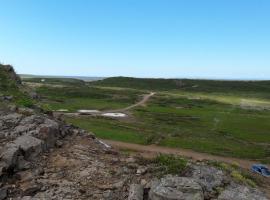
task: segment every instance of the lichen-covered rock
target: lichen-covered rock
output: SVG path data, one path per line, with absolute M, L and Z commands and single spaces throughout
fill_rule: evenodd
M 202 187 L 204 192 L 204 196 L 208 199 L 213 197 L 217 195 L 216 189 L 220 187 L 223 187 L 228 180 L 227 179 L 222 171 L 214 167 L 205 165 L 193 165 L 192 167 L 193 169 L 192 170 L 191 177 L 195 179 Z
M 130 186 L 128 200 L 143 200 L 144 190 L 143 186 L 138 184 L 133 184 Z
M 153 184 L 149 193 L 149 200 L 202 200 L 204 199 L 202 187 L 193 179 L 192 178 L 180 177 L 167 176 L 167 177 L 160 179 L 162 180 Z
M 232 184 L 223 191 L 218 198 L 218 200 L 268 200 L 268 198 L 261 192 L 254 188 L 250 188 L 246 186 L 236 184 Z

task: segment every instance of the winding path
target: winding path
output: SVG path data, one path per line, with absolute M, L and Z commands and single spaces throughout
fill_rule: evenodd
M 244 159 L 229 157 L 218 156 L 205 153 L 196 152 L 192 150 L 188 149 L 174 148 L 160 146 L 154 145 L 144 145 L 129 143 L 117 141 L 107 140 L 102 140 L 106 143 L 110 145 L 115 148 L 122 149 L 127 149 L 135 151 L 146 157 L 153 157 L 160 153 L 165 154 L 172 154 L 191 158 L 194 160 L 214 160 L 218 161 L 232 164 L 234 163 L 238 163 L 240 167 L 244 168 L 245 169 L 250 169 L 251 165 L 258 162 L 256 161 L 248 160 Z
M 150 98 L 155 95 L 155 92 L 151 92 L 150 94 L 144 95 L 143 99 L 140 101 L 136 103 L 125 108 L 113 110 L 107 111 L 103 111 L 103 113 L 106 112 L 104 113 L 109 112 L 124 112 L 132 109 L 136 107 L 145 105 Z

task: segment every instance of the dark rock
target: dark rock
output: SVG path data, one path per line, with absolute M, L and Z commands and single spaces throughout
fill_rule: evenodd
M 57 135 L 59 135 L 59 128 L 57 123 L 52 121 L 53 120 L 47 120 L 46 125 L 42 125 L 39 132 L 38 137 L 38 138 L 43 140 L 45 144 L 47 150 L 56 146 L 55 145 L 57 139 Z
M 39 190 L 40 192 L 41 187 L 40 185 L 33 182 L 27 182 L 21 185 L 21 189 L 23 194 L 23 196 L 34 196 Z
M 59 140 L 57 140 L 56 143 L 56 147 L 61 148 L 63 146 L 63 142 Z
M 2 200 L 6 199 L 7 195 L 7 189 L 5 188 L 0 188 L 0 200 Z

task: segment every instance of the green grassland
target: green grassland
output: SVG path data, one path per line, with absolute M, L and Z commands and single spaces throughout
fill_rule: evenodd
M 101 110 L 116 109 L 125 107 L 136 102 L 143 93 L 139 91 L 133 90 L 116 90 L 108 89 L 104 88 L 90 87 L 84 84 L 78 84 L 81 82 L 77 82 L 72 87 L 70 81 L 66 82 L 61 81 L 62 87 L 56 87 L 48 85 L 36 88 L 36 92 L 41 96 L 41 105 L 51 110 L 66 109 L 72 112 L 74 112 L 80 109 L 96 109 Z M 50 82 L 59 84 L 59 81 L 54 81 Z
M 137 107 L 130 111 L 133 117 L 132 120 L 118 120 L 100 117 L 83 116 L 79 117 L 67 117 L 66 121 L 95 133 L 100 138 L 143 144 L 154 144 L 171 147 L 192 149 L 196 151 L 209 153 L 219 155 L 253 159 L 259 160 L 263 162 L 270 162 L 270 113 L 269 109 L 270 101 L 269 94 L 270 82 L 265 81 L 255 82 L 225 81 L 179 80 L 153 79 L 147 79 L 115 78 L 111 78 L 101 81 L 93 82 L 86 84 L 75 85 L 62 83 L 65 87 L 59 88 L 50 87 L 48 85 L 37 88 L 37 92 L 42 96 L 42 104 L 47 104 L 54 109 L 69 109 L 74 111 L 77 109 L 99 109 L 108 110 L 116 108 L 123 108 L 137 101 L 148 91 L 156 91 L 156 95 L 151 98 L 146 107 Z M 176 85 L 175 81 L 180 81 Z

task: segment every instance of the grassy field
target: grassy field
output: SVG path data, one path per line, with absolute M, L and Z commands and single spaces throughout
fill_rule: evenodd
M 136 90 L 128 90 L 110 89 L 106 88 L 89 86 L 84 82 L 79 80 L 69 79 L 59 79 L 61 80 L 48 79 L 44 85 L 35 88 L 36 92 L 41 96 L 41 105 L 46 108 L 50 110 L 66 109 L 70 111 L 70 112 L 74 112 L 80 109 L 96 109 L 101 110 L 116 109 L 120 108 L 125 107 L 136 102 L 143 93 L 143 92 Z M 40 83 L 39 79 L 33 79 L 33 83 Z
M 263 162 L 270 162 L 270 112 L 268 108 L 270 104 L 269 93 L 269 82 L 225 82 L 225 86 L 216 81 L 197 81 L 186 80 L 180 84 L 178 82 L 178 89 L 172 87 L 172 83 L 176 80 L 149 80 L 145 81 L 132 80 L 130 84 L 127 77 L 124 85 L 121 81 L 117 84 L 112 83 L 108 84 L 107 80 L 84 84 L 77 85 L 63 84 L 65 86 L 61 88 L 46 86 L 37 88 L 38 93 L 43 97 L 42 103 L 49 105 L 53 109 L 68 109 L 72 111 L 79 109 L 101 109 L 106 110 L 117 108 L 123 108 L 139 100 L 143 94 L 152 89 L 156 91 L 156 95 L 150 99 L 146 107 L 139 107 L 135 108 L 131 111 L 132 119 L 128 120 L 116 120 L 100 117 L 92 117 L 86 116 L 66 118 L 67 121 L 95 133 L 100 138 L 143 144 L 154 144 L 171 147 L 192 149 L 196 151 L 209 153 L 219 155 L 253 159 L 259 160 Z M 199 86 L 188 88 L 182 85 L 198 85 Z M 137 82 L 141 82 L 140 86 L 132 85 Z M 159 81 L 157 85 L 151 82 Z

